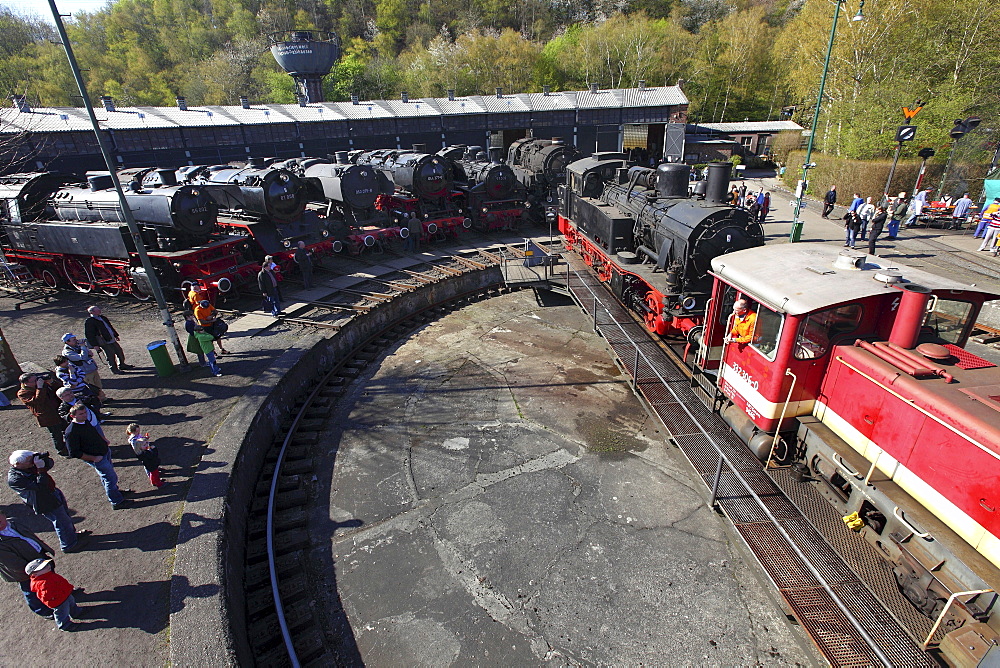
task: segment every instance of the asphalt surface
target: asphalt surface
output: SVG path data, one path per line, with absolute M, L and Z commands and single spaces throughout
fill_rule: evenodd
M 374 666 L 405 658 L 416 665 L 487 663 L 662 663 L 667 656 L 676 665 L 796 664 L 813 660 L 772 602 L 721 520 L 703 506 L 699 488 L 629 392 L 600 342 L 592 339 L 574 307 L 533 303 L 522 294 L 460 311 L 424 329 L 373 370 L 343 407 L 343 427 L 330 435 L 326 470 L 317 472 L 313 530 L 317 570 L 317 600 L 336 591 L 353 626 L 338 639 Z M 78 600 L 91 611 L 80 633 L 66 634 L 28 611 L 16 586 L 0 582 L 0 612 L 11 630 L 0 644 L 0 664 L 24 663 L 150 665 L 167 665 L 173 552 L 187 488 L 220 423 L 269 365 L 303 334 L 298 328 L 278 327 L 257 338 L 233 337 L 219 379 L 201 369 L 164 379 L 157 377 L 144 345 L 166 337 L 153 306 L 63 292 L 56 302 L 12 308 L 16 300 L 0 295 L 0 326 L 18 361 L 50 366 L 66 330 L 81 334 L 86 306 L 99 303 L 118 328 L 133 371 L 115 377 L 102 367 L 114 414 L 106 426 L 122 485 L 136 491 L 134 508 L 112 512 L 94 471 L 81 462 L 58 459 L 53 475 L 67 496 L 76 525 L 95 534 L 83 552 L 56 557 L 58 571 L 86 591 Z M 880 244 L 880 254 L 978 284 L 994 284 L 997 263 L 967 234 L 911 229 L 897 242 Z M 168 487 L 154 491 L 124 440 L 124 425 L 135 420 L 150 432 L 160 448 Z M 0 412 L 8 449 L 49 449 L 51 441 L 17 401 Z M 842 222 L 821 220 L 815 205 L 806 210 L 803 239 L 842 244 Z M 9 489 L 0 490 L 0 508 L 56 543 L 50 524 L 32 514 Z M 765 227 L 771 243 L 780 243 L 790 231 L 789 195 L 774 190 L 774 210 Z M 217 594 L 192 585 L 191 597 Z

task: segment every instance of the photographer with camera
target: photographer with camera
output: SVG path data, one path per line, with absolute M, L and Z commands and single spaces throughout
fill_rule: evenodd
M 17 493 L 36 514 L 43 516 L 52 523 L 64 553 L 77 551 L 83 547 L 84 541 L 89 532 L 76 532 L 73 521 L 69 516 L 65 497 L 48 472 L 53 468 L 54 462 L 47 452 L 40 453 L 27 450 L 15 450 L 9 457 L 10 468 L 7 481 L 10 488 Z
M 23 373 L 19 379 L 21 386 L 17 393 L 17 398 L 26 405 L 35 417 L 40 427 L 48 431 L 54 447 L 61 456 L 68 456 L 64 439 L 64 430 L 66 426 L 66 422 L 58 412 L 61 401 L 56 394 L 57 385 L 51 373 L 41 374 Z

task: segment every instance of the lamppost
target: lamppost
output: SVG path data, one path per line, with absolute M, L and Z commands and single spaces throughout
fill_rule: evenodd
M 808 170 L 816 166 L 810 160 L 815 138 L 818 122 L 835 36 L 841 5 L 845 4 L 847 0 L 834 0 L 835 10 L 819 89 L 802 174 L 796 192 L 796 202 L 790 236 L 790 242 L 796 242 L 800 240 L 803 224 L 799 219 L 804 195 L 808 185 Z M 857 14 L 853 17 L 851 21 L 860 21 L 864 19 L 863 8 L 866 0 L 861 0 Z

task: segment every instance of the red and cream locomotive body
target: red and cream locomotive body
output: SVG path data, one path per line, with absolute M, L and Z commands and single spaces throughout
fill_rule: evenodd
M 1000 367 L 964 349 L 984 301 L 998 298 L 997 294 L 864 254 L 819 244 L 777 244 L 717 257 L 712 261 L 715 281 L 704 333 L 694 359 L 695 370 L 712 375 L 729 406 L 721 414 L 762 459 L 775 459 L 797 467 L 853 528 L 890 562 L 901 592 L 923 613 L 934 620 L 955 596 L 961 604 L 950 607 L 945 629 L 978 622 L 980 637 L 998 638 L 1000 616 L 994 613 L 1000 570 Z M 756 316 L 750 343 L 731 341 L 733 303 L 744 298 Z

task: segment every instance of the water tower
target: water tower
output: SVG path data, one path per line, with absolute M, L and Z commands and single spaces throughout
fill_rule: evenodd
M 335 33 L 323 31 L 306 31 L 282 31 L 269 34 L 272 54 L 280 66 L 293 77 L 296 83 L 298 95 L 307 102 L 323 102 L 322 78 L 327 75 L 340 56 L 340 41 Z

